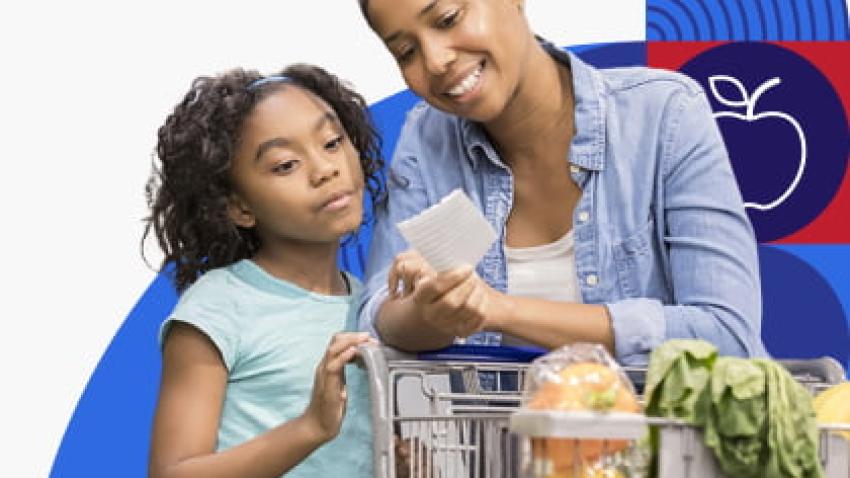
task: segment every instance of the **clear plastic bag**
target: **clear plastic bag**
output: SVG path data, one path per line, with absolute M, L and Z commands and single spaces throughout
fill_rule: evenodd
M 623 370 L 601 345 L 580 343 L 563 347 L 539 358 L 531 364 L 527 375 L 523 406 L 527 410 L 551 412 L 554 421 L 563 413 L 577 414 L 642 413 L 642 409 L 633 385 Z M 535 478 L 622 477 L 641 476 L 637 471 L 645 469 L 645 454 L 634 446 L 634 440 L 579 438 L 538 438 L 530 439 L 530 457 L 525 466 L 526 476 Z

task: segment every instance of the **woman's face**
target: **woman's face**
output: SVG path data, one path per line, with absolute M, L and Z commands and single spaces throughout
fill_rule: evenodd
M 486 122 L 498 117 L 521 86 L 530 47 L 534 41 L 522 10 L 522 0 L 369 0 L 368 16 L 374 29 L 396 59 L 404 79 L 410 88 L 429 103 L 441 110 L 477 121 Z

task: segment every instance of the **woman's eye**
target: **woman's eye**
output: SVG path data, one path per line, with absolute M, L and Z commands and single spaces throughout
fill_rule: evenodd
M 296 160 L 289 160 L 287 161 L 283 161 L 276 164 L 272 167 L 272 172 L 278 174 L 287 174 L 291 172 L 296 168 L 298 161 Z
M 459 10 L 453 10 L 448 13 L 442 16 L 438 19 L 436 24 L 438 28 L 444 29 L 453 26 L 457 21 L 459 14 Z
M 337 150 L 341 145 L 343 141 L 343 136 L 341 135 L 332 139 L 325 144 L 325 149 L 331 151 Z

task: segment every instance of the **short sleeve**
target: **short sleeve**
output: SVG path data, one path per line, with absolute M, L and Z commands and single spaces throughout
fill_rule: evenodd
M 190 325 L 205 335 L 213 344 L 217 348 L 228 371 L 232 371 L 237 359 L 239 336 L 238 331 L 231 308 L 219 297 L 210 297 L 213 291 L 198 282 L 194 287 L 186 291 L 171 314 L 161 325 L 158 335 L 158 342 L 161 350 L 163 349 L 168 333 L 175 322 L 180 322 Z

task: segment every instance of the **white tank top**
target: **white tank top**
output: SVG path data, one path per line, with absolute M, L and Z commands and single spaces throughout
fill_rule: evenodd
M 564 236 L 552 243 L 536 246 L 515 248 L 506 246 L 504 248 L 507 261 L 508 295 L 528 297 L 563 302 L 582 303 L 576 270 L 573 235 L 573 231 L 569 230 Z M 524 345 L 518 339 L 505 335 L 502 342 L 508 345 Z
M 505 251 L 507 262 L 508 284 L 508 293 L 512 295 L 566 302 L 582 303 L 582 299 L 577 278 L 574 249 L 573 231 L 569 230 L 564 236 L 552 243 L 537 246 L 516 248 L 505 246 Z

